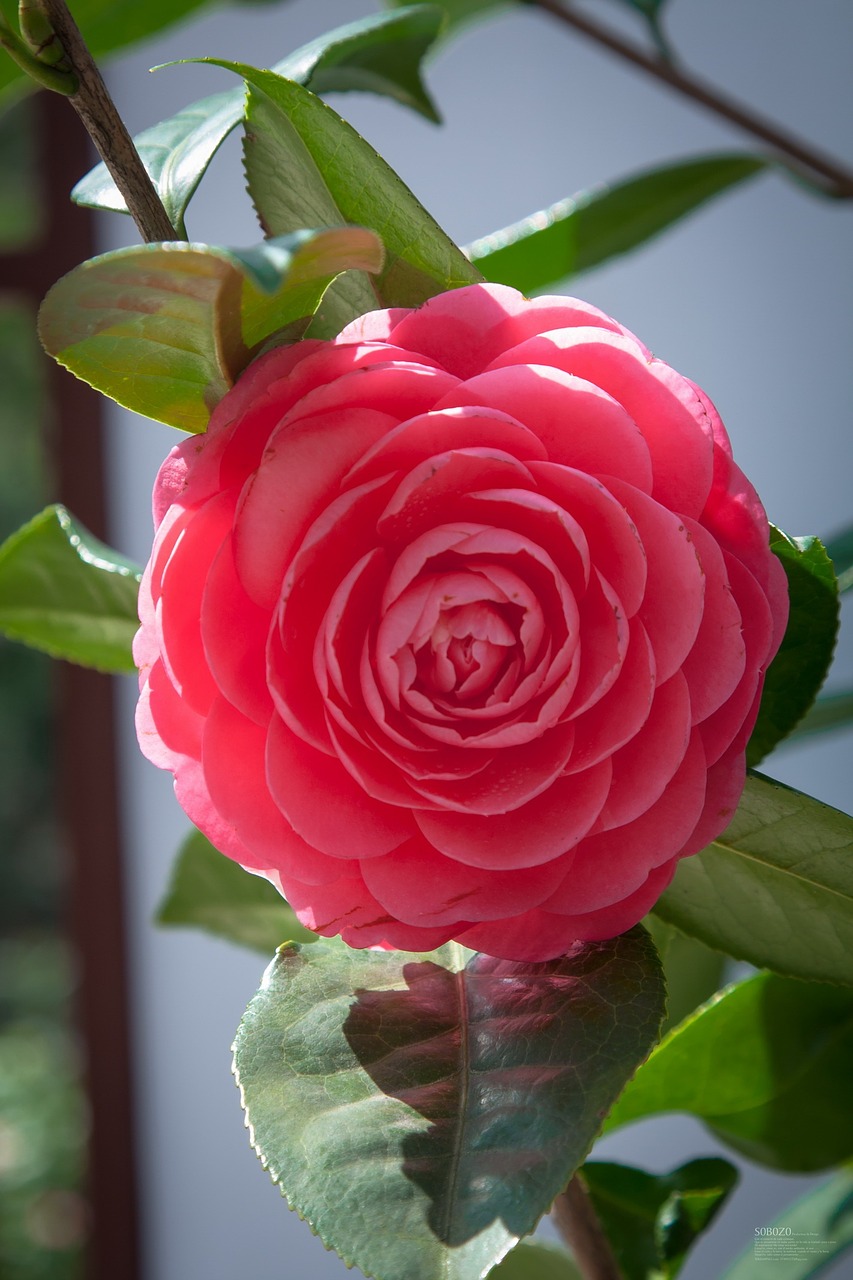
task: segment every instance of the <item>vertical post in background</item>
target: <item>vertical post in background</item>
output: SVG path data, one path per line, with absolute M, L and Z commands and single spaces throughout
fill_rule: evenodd
M 78 964 L 76 1020 L 83 1044 L 83 1081 L 91 1113 L 86 1194 L 92 1215 L 86 1270 L 87 1280 L 141 1280 L 140 1266 L 123 879 L 116 779 L 112 681 L 105 676 L 63 663 L 57 668 L 57 795 L 66 869 L 68 929 Z M 55 94 L 40 92 L 35 102 L 44 218 L 42 234 L 26 250 L 0 259 L 0 287 L 26 297 L 34 311 L 48 287 L 94 252 L 94 216 L 70 203 L 69 190 L 92 163 L 86 134 L 67 103 Z M 49 412 L 47 451 L 51 489 L 97 537 L 107 538 L 101 397 L 45 357 Z

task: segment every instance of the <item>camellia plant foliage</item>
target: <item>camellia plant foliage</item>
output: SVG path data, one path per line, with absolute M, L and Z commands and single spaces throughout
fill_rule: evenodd
M 177 798 L 197 828 L 180 852 L 162 921 L 197 925 L 268 954 L 269 966 L 235 1037 L 235 1070 L 254 1148 L 290 1204 L 346 1262 L 381 1280 L 673 1276 L 736 1184 L 733 1165 L 715 1156 L 660 1174 L 586 1159 L 599 1133 L 673 1108 L 698 1116 L 724 1144 L 771 1168 L 815 1172 L 853 1157 L 853 998 L 852 819 L 750 770 L 801 721 L 822 685 L 836 639 L 839 589 L 831 558 L 816 538 L 791 538 L 771 526 L 710 399 L 615 320 L 573 297 L 527 295 L 631 247 L 767 164 L 759 155 L 696 157 L 578 196 L 460 250 L 383 160 L 319 95 L 354 88 L 382 93 L 437 120 L 419 65 L 446 19 L 439 7 L 395 5 L 288 54 L 272 71 L 220 60 L 235 86 L 189 106 L 136 139 L 143 163 L 111 153 L 74 191 L 80 203 L 133 213 L 146 242 L 84 262 L 51 289 L 39 315 L 41 341 L 62 365 L 120 403 L 184 432 L 156 478 L 154 547 L 144 573 L 89 535 L 62 506 L 40 513 L 0 548 L 0 625 L 10 637 L 108 672 L 140 669 L 138 732 L 143 753 L 174 774 Z M 182 240 L 185 210 L 217 147 L 242 126 L 246 179 L 264 239 L 240 251 Z M 87 112 L 93 70 L 64 4 L 22 4 L 20 33 L 4 18 L 3 42 L 21 67 Z M 795 1211 L 800 1229 L 822 1231 L 850 1188 L 845 1174 Z M 550 1209 L 571 1252 L 525 1241 Z M 755 974 L 718 991 L 722 954 L 754 965 Z M 660 3 L 634 3 L 666 59 Z M 849 539 L 833 552 L 849 580 Z M 450 5 L 454 19 L 491 6 Z M 674 993 L 665 1035 L 666 971 Z M 833 1248 L 851 1240 L 840 1217 Z

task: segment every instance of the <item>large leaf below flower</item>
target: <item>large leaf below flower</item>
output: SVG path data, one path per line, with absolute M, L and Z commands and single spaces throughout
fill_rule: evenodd
M 607 1131 L 655 1113 L 685 1111 L 705 1121 L 721 1139 L 758 1162 L 786 1170 L 815 1171 L 853 1157 L 853 995 L 843 988 L 800 982 L 764 972 L 722 992 L 665 1037 L 625 1090 L 607 1121 Z
M 736 816 L 724 833 L 701 853 L 680 861 L 673 883 L 654 907 L 655 914 L 715 949 L 763 968 L 796 977 L 853 985 L 853 818 L 759 774 L 750 774 Z
M 383 1280 L 477 1280 L 536 1222 L 582 1161 L 614 1100 L 654 1042 L 663 1012 L 663 984 L 656 952 L 645 930 L 637 929 L 615 940 L 579 945 L 568 958 L 541 964 L 512 963 L 466 952 L 455 944 L 421 956 L 397 952 L 353 951 L 337 940 L 281 949 L 244 1017 L 235 1043 L 235 1064 L 254 1147 L 291 1204 L 346 1261 Z
M 122 672 L 133 670 L 131 643 L 138 627 L 137 602 L 140 569 L 95 538 L 60 505 L 50 506 L 7 539 L 0 549 L 0 630 L 7 636 L 57 657 L 103 671 Z
M 419 75 L 422 58 L 438 34 L 443 18 L 442 11 L 434 5 L 413 5 L 398 13 L 372 14 L 310 42 L 275 65 L 272 70 L 320 93 L 360 89 L 388 96 L 437 121 L 439 117 Z M 183 230 L 185 210 L 217 149 L 245 115 L 245 93 L 240 87 L 202 99 L 136 136 L 133 140 L 175 228 Z M 77 203 L 89 207 L 127 213 L 126 205 L 104 164 L 99 164 L 77 184 L 71 196 Z
M 773 528 L 770 546 L 780 560 L 787 574 L 790 602 L 790 616 L 782 644 L 767 673 L 759 715 L 747 749 L 747 762 L 754 767 L 782 740 L 790 733 L 812 705 L 831 665 L 839 626 L 838 585 L 832 562 L 819 539 L 813 537 L 793 539 Z
M 665 1174 L 652 1174 L 640 1169 L 609 1162 L 586 1162 L 583 1174 L 594 1208 L 612 1247 L 624 1280 L 671 1280 L 678 1275 L 693 1244 L 711 1224 L 737 1183 L 738 1170 L 723 1158 L 707 1158 L 691 1161 Z
M 251 358 L 252 348 L 281 329 L 296 338 L 303 332 L 332 278 L 350 268 L 376 272 L 383 262 L 382 245 L 373 232 L 352 226 L 314 231 L 299 231 L 244 251 L 175 242 L 120 249 L 86 262 L 61 279 L 47 295 L 39 315 L 39 333 L 48 352 L 76 375 L 131 410 L 193 433 L 204 430 L 212 410 Z
M 765 169 L 766 162 L 755 156 L 733 153 L 683 161 L 645 172 L 619 183 L 583 191 L 467 246 L 466 251 L 489 281 L 510 285 L 526 293 L 546 288 L 639 246 L 713 197 Z
M 358 223 L 373 228 L 382 239 L 386 253 L 385 266 L 371 283 L 362 277 L 355 289 L 349 276 L 339 286 L 349 288 L 344 307 L 334 313 L 336 326 L 376 306 L 416 306 L 438 293 L 483 279 L 477 270 L 447 236 L 383 159 L 337 114 L 313 94 L 296 83 L 246 65 L 207 59 L 244 77 L 249 85 L 245 162 L 249 191 L 267 235 L 285 235 L 311 218 L 311 226 Z
M 250 873 L 219 852 L 197 829 L 185 839 L 178 853 L 167 893 L 157 912 L 157 922 L 162 925 L 198 928 L 213 935 L 260 952 L 268 957 L 284 941 L 309 942 L 317 936 L 299 923 L 292 909 L 267 879 Z

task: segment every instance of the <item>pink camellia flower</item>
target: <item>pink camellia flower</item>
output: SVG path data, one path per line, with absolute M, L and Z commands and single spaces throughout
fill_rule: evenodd
M 419 309 L 371 312 L 330 342 L 307 341 L 271 352 L 253 364 L 215 410 L 207 434 L 181 442 L 162 466 L 153 494 L 157 535 L 141 593 L 139 738 L 148 759 L 174 773 L 179 803 L 222 852 L 273 880 L 308 927 L 356 945 L 428 950 L 451 939 L 501 958 L 538 961 L 562 955 L 574 941 L 614 936 L 639 921 L 667 886 L 679 858 L 700 850 L 727 826 L 744 786 L 744 748 L 756 715 L 764 672 L 779 645 L 788 614 L 784 573 L 768 548 L 768 524 L 755 491 L 734 463 L 725 431 L 708 399 L 608 316 L 581 301 L 551 297 L 528 300 L 505 286 L 477 285 L 438 295 Z

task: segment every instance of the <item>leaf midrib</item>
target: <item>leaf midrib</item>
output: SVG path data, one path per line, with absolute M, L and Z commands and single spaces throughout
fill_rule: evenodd
M 718 838 L 710 847 L 720 849 L 733 855 L 741 857 L 777 874 L 791 877 L 812 888 L 834 895 L 847 904 L 853 905 L 853 900 L 849 893 L 822 882 L 810 879 L 790 868 L 783 867 Z M 834 852 L 843 851 L 844 845 Z M 761 831 L 766 832 L 769 828 L 763 827 Z
M 459 1062 L 460 1085 L 458 1110 L 444 1211 L 442 1215 L 442 1237 L 449 1240 L 459 1179 L 463 1146 L 463 1137 L 467 1124 L 470 1076 L 470 1050 L 468 997 L 465 968 L 454 974 L 459 1006 L 460 1039 Z

